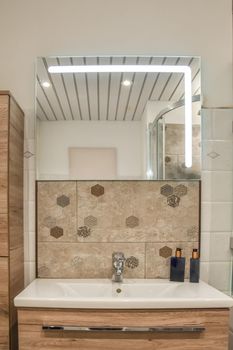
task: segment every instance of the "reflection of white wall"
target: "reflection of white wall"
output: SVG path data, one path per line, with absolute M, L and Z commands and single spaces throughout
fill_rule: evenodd
M 114 122 L 74 121 L 64 122 L 38 122 L 38 142 L 37 146 L 38 164 L 38 177 L 41 179 L 45 178 L 50 179 L 68 179 L 69 168 L 68 147 L 113 147 L 117 149 L 117 168 L 118 178 L 142 178 L 142 169 L 141 122 Z
M 117 157 L 116 148 L 100 148 L 94 147 L 90 148 L 82 147 L 74 147 L 68 148 L 69 156 L 69 178 L 77 180 L 111 180 L 117 178 Z

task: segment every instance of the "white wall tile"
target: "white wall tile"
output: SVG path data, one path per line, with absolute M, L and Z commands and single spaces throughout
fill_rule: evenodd
M 222 291 L 228 291 L 230 288 L 231 268 L 231 263 L 230 261 L 228 262 L 210 262 L 209 265 L 209 283 L 214 287 Z
M 36 178 L 36 174 L 35 170 L 28 170 L 28 201 L 35 201 L 35 194 Z
M 233 109 L 213 109 L 211 110 L 203 110 L 202 113 L 202 131 L 203 139 L 208 140 L 232 140 L 233 138 L 232 128 L 233 114 Z
M 25 262 L 24 265 L 24 283 L 25 287 L 35 279 L 35 262 Z
M 35 262 L 36 259 L 35 254 L 36 248 L 35 250 L 36 244 L 35 239 L 36 235 L 35 232 L 29 232 L 28 238 L 29 236 L 28 244 L 28 248 L 29 252 L 28 259 L 30 262 Z
M 28 170 L 24 170 L 24 201 L 28 201 L 29 192 L 28 191 Z
M 204 262 L 208 262 L 210 259 L 210 233 L 208 232 L 202 232 L 201 235 L 201 250 L 200 255 L 201 263 Z
M 29 261 L 29 234 L 28 232 L 24 230 L 24 261 Z
M 35 201 L 28 201 L 28 231 L 31 232 L 35 232 Z
M 232 187 L 233 180 L 233 176 L 232 171 L 203 171 L 202 174 L 202 201 L 227 202 L 227 201 L 232 202 L 233 186 Z
M 209 283 L 209 264 L 211 263 L 207 262 L 201 262 L 200 267 L 200 279 L 205 282 L 208 283 Z
M 233 137 L 232 130 L 233 110 L 213 109 L 202 110 L 202 215 L 201 220 L 202 224 L 201 247 L 201 270 L 204 277 L 209 276 L 209 282 L 215 287 L 223 291 L 229 291 L 231 276 L 231 252 L 229 248 L 229 241 L 232 230 L 232 211 L 233 177 L 232 173 L 233 165 Z
M 28 218 L 28 213 L 29 215 L 28 210 L 28 202 L 26 199 L 24 202 L 24 232 L 28 232 L 29 231 Z
M 213 112 L 213 140 L 232 140 L 233 138 L 232 128 L 233 114 L 233 109 L 214 109 Z
M 233 157 L 232 141 L 203 141 L 202 144 L 202 170 L 219 170 L 232 171 Z
M 202 136 L 202 140 L 212 140 L 213 138 L 213 110 L 211 109 L 202 109 L 201 112 L 201 118 Z
M 210 242 L 209 253 L 209 258 L 211 262 L 226 261 L 231 261 L 232 255 L 232 253 L 230 247 L 230 242 L 231 232 L 223 232 L 219 233 L 215 232 L 213 232 L 209 235 L 211 236 Z
M 24 140 L 24 169 L 27 170 L 36 170 L 35 157 L 35 140 L 33 139 L 27 139 L 29 140 Z
M 35 116 L 33 112 L 31 112 L 25 111 L 25 119 L 24 138 L 27 139 L 35 139 L 35 125 L 36 121 L 35 120 Z
M 230 232 L 232 229 L 232 203 L 226 202 L 220 202 L 222 203 L 214 202 L 203 202 L 202 204 L 201 213 L 202 217 L 201 224 L 201 231 L 204 232 L 211 232 L 209 231 L 218 232 Z

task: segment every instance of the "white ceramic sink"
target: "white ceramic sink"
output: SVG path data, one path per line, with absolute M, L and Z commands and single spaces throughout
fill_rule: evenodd
M 105 279 L 100 280 L 96 279 L 87 280 L 49 279 L 36 279 L 23 291 L 14 299 L 15 307 L 43 307 L 66 308 L 149 308 L 206 308 L 233 307 L 233 299 L 205 283 L 201 282 L 197 284 L 187 282 L 181 283 L 164 280 L 148 280 L 138 279 L 126 280 L 122 283 L 115 283 L 109 280 Z

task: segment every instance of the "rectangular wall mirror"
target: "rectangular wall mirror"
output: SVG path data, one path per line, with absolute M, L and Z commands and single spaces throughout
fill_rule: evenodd
M 201 121 L 200 110 L 201 82 L 200 57 L 113 56 L 87 57 L 41 57 L 37 59 L 36 78 L 37 152 L 37 180 L 126 180 L 199 179 L 201 171 Z

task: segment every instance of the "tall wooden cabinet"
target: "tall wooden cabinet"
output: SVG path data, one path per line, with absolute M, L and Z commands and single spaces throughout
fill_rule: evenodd
M 5 91 L 0 91 L 0 350 L 17 350 L 17 314 L 13 304 L 13 298 L 24 288 L 24 266 L 23 243 L 23 157 L 24 135 L 24 113 L 9 92 Z

